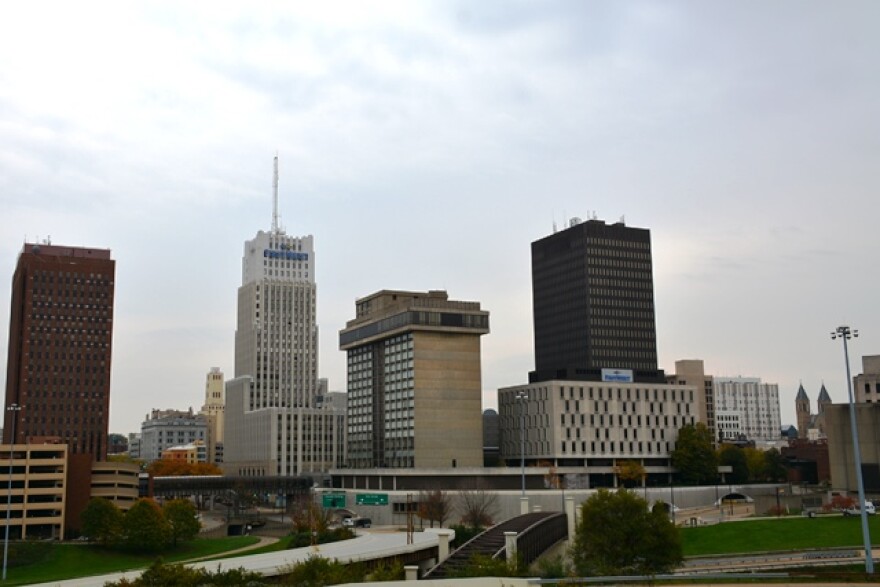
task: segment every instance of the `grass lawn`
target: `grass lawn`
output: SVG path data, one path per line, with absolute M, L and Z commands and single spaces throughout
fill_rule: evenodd
M 8 572 L 7 581 L 4 585 L 22 585 L 130 570 L 148 567 L 159 555 L 166 562 L 175 562 L 208 555 L 216 554 L 254 544 L 259 540 L 251 536 L 240 536 L 215 539 L 199 539 L 183 544 L 176 549 L 157 555 L 140 555 L 107 550 L 97 546 L 81 544 L 53 544 L 48 556 L 42 562 L 22 567 L 11 567 Z
M 814 518 L 799 517 L 740 521 L 695 528 L 684 528 L 682 533 L 684 556 L 743 553 L 771 551 L 799 550 L 816 548 L 847 547 L 859 548 L 863 545 L 860 518 L 854 517 L 831 516 Z M 869 527 L 873 545 L 880 545 L 880 517 L 869 515 Z

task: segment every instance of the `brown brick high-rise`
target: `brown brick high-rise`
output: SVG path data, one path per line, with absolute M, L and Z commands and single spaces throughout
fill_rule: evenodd
M 16 403 L 22 407 L 16 427 L 16 443 L 39 437 L 59 437 L 68 445 L 70 454 L 90 454 L 96 460 L 105 460 L 107 451 L 115 262 L 111 259 L 110 250 L 26 244 L 19 258 L 13 280 L 7 372 L 6 404 Z M 11 442 L 11 420 L 4 425 L 4 442 Z
M 109 250 L 41 244 L 26 244 L 19 258 L 13 278 L 6 386 L 6 405 L 18 404 L 15 440 L 11 437 L 13 412 L 5 411 L 3 442 L 21 444 L 55 437 L 67 445 L 70 460 L 68 486 L 68 518 L 75 527 L 78 520 L 78 512 L 88 500 L 91 462 L 106 460 L 108 432 L 115 266 Z

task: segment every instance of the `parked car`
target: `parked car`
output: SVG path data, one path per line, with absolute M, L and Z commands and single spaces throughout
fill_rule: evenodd
M 843 516 L 852 516 L 861 515 L 860 507 L 858 503 L 857 503 L 843 510 Z M 876 510 L 874 504 L 870 501 L 865 501 L 865 512 L 869 515 L 876 515 Z

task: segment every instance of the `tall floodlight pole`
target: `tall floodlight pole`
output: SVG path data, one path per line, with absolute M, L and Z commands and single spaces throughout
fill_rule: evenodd
M 7 574 L 8 548 L 11 519 L 11 509 L 13 460 L 16 430 L 17 413 L 21 410 L 21 406 L 14 403 L 7 406 L 7 411 L 11 412 L 12 420 L 12 425 L 11 442 L 9 448 L 9 464 L 8 487 L 7 503 L 6 522 L 4 545 L 2 576 L 2 581 L 6 582 Z
M 850 412 L 850 420 L 854 453 L 855 466 L 863 540 L 865 549 L 865 569 L 867 574 L 874 574 L 873 566 L 872 549 L 865 506 L 864 486 L 861 468 L 861 461 L 857 425 L 848 351 L 848 340 L 853 337 L 858 337 L 858 330 L 851 330 L 849 326 L 844 325 L 837 328 L 831 335 L 832 340 L 839 338 L 843 341 Z
M 525 470 L 524 466 L 525 446 L 525 415 L 526 401 L 528 398 L 528 393 L 524 390 L 517 392 L 515 397 L 520 405 L 520 427 L 521 471 L 521 487 L 522 497 L 525 497 Z

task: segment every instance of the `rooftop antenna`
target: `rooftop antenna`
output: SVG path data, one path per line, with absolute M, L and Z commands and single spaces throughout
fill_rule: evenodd
M 276 234 L 279 230 L 278 223 L 278 156 L 277 152 L 274 158 L 273 189 L 273 204 L 272 227 L 272 232 Z
M 555 220 L 555 214 L 553 215 L 552 224 L 553 232 L 554 234 L 557 233 L 557 224 Z

